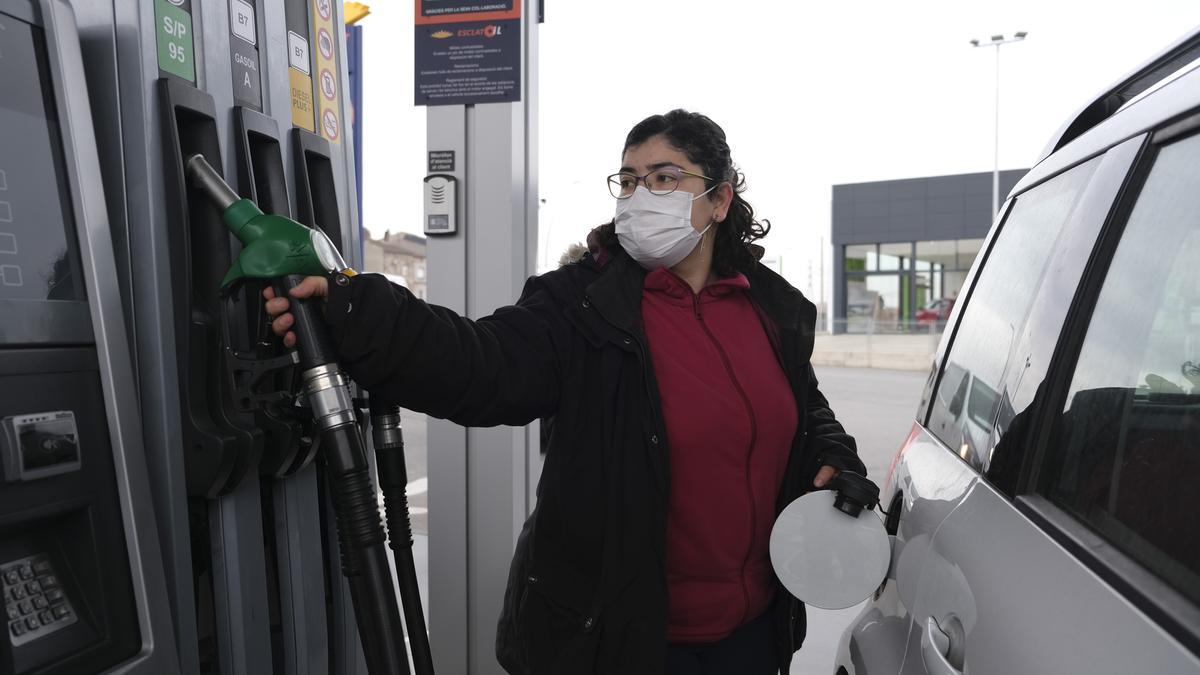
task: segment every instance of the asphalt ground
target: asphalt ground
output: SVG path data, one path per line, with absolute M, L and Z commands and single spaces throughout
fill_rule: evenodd
M 829 401 L 831 408 L 848 432 L 855 437 L 870 478 L 882 486 L 893 456 L 911 429 L 926 373 L 872 369 L 817 366 L 816 371 L 820 389 Z M 402 414 L 409 481 L 409 497 L 415 540 L 416 561 L 427 613 L 427 552 L 428 519 L 426 443 L 426 419 L 424 415 L 405 410 Z M 832 674 L 834 657 L 840 635 L 861 610 L 861 605 L 850 609 L 835 611 L 808 608 L 808 637 L 793 663 L 791 674 Z

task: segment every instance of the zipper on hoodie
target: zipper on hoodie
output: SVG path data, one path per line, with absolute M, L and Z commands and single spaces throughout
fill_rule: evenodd
M 695 315 L 702 329 L 717 351 L 725 369 L 746 410 L 750 425 L 750 438 L 746 455 L 745 467 L 745 480 L 750 509 L 750 539 L 743 560 L 739 577 L 739 581 L 743 592 L 744 606 L 740 623 L 744 623 L 748 617 L 750 600 L 746 579 L 746 572 L 756 539 L 757 508 L 755 503 L 751 473 L 752 453 L 757 441 L 757 423 L 749 398 L 736 376 L 731 363 L 726 352 L 707 325 L 701 313 L 699 295 L 693 293 L 693 307 Z

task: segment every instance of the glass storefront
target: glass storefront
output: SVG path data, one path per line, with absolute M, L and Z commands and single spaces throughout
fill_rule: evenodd
M 982 239 L 926 241 L 845 246 L 845 317 L 848 332 L 901 332 L 936 329 L 944 325 L 969 269 L 984 243 Z
M 877 271 L 877 247 L 874 245 L 853 245 L 845 247 L 845 270 L 848 272 L 856 272 Z

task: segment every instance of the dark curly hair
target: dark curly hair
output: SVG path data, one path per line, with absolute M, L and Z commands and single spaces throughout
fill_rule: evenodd
M 690 161 L 700 166 L 704 174 L 713 180 L 705 180 L 707 189 L 726 181 L 733 186 L 733 198 L 725 220 L 718 223 L 714 241 L 713 269 L 718 276 L 729 276 L 750 269 L 762 255 L 763 249 L 752 242 L 767 236 L 771 226 L 768 220 L 755 220 L 753 207 L 740 195 L 746 188 L 745 179 L 732 162 L 730 150 L 723 129 L 707 116 L 677 108 L 663 115 L 654 115 L 639 122 L 628 134 L 622 152 L 639 145 L 655 136 L 662 135 L 672 146 L 685 154 Z M 601 227 L 598 238 L 606 245 L 617 244 L 613 223 Z M 707 193 L 710 200 L 716 200 L 716 191 Z

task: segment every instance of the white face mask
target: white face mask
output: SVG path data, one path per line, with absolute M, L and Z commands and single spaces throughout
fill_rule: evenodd
M 674 267 L 693 251 L 712 224 L 699 232 L 694 229 L 691 222 L 692 202 L 710 192 L 713 188 L 695 196 L 690 193 L 678 190 L 666 195 L 656 195 L 639 185 L 633 195 L 626 199 L 616 200 L 615 231 L 622 248 L 644 268 Z

